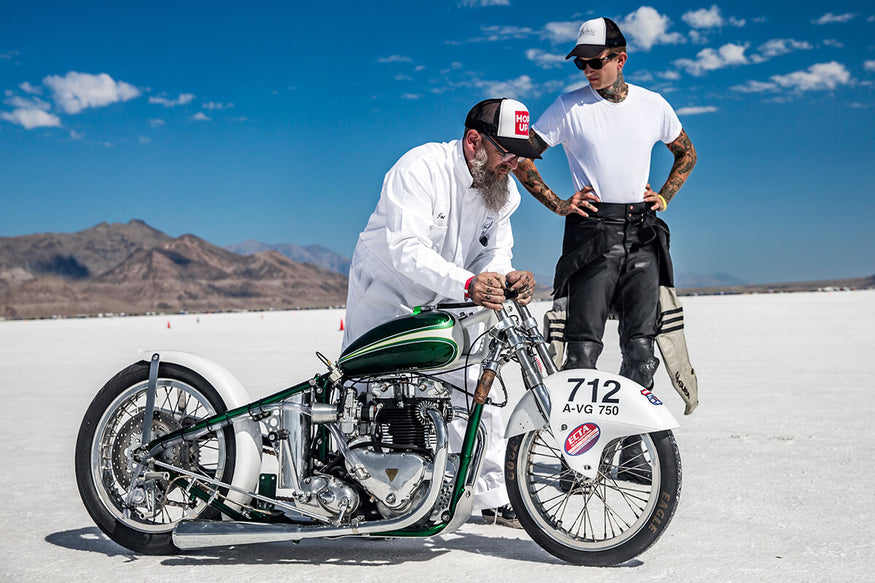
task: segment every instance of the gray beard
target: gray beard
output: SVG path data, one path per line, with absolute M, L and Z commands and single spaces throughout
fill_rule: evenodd
M 508 186 L 509 174 L 500 177 L 493 171 L 487 169 L 488 155 L 482 143 L 471 161 L 470 167 L 473 179 L 473 187 L 478 190 L 487 209 L 497 212 L 504 207 L 508 199 Z

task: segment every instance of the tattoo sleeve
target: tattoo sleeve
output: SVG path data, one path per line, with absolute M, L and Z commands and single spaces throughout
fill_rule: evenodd
M 545 183 L 533 161 L 529 159 L 521 159 L 514 173 L 517 178 L 520 182 L 533 197 L 549 209 L 560 214 L 559 211 L 561 205 L 564 201 L 557 196 Z M 530 130 L 529 140 L 536 150 L 541 154 L 550 147 L 544 141 L 534 130 Z
M 555 212 L 562 201 L 545 183 L 534 163 L 529 159 L 525 159 L 520 161 L 514 173 L 520 182 L 533 197 L 549 209 Z
M 658 193 L 665 198 L 666 203 L 670 202 L 687 180 L 697 160 L 697 154 L 686 132 L 682 130 L 678 138 L 669 144 L 667 146 L 672 153 L 675 159 L 667 180 Z

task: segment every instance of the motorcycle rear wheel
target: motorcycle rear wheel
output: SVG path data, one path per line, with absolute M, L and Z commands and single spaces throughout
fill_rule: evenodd
M 622 448 L 630 446 L 630 440 L 617 439 L 606 445 L 597 477 L 590 481 L 568 467 L 562 460 L 561 448 L 547 429 L 513 437 L 508 441 L 505 468 L 505 479 L 510 500 L 523 527 L 537 544 L 558 558 L 574 564 L 592 566 L 611 566 L 623 563 L 637 556 L 653 545 L 665 530 L 675 511 L 679 500 L 682 478 L 679 452 L 671 430 L 639 435 L 643 453 L 632 466 L 620 462 Z M 646 469 L 650 470 L 649 480 L 639 478 L 646 475 Z
M 170 480 L 154 478 L 131 488 L 137 465 L 131 454 L 140 445 L 148 382 L 149 362 L 138 362 L 121 371 L 104 386 L 91 403 L 81 424 L 75 449 L 75 466 L 78 489 L 85 507 L 99 528 L 116 543 L 136 552 L 146 554 L 172 554 L 178 551 L 172 541 L 172 530 L 181 519 L 219 519 L 221 514 L 199 499 L 193 499 L 186 491 L 188 479 Z M 205 418 L 227 410 L 219 394 L 204 378 L 189 369 L 174 364 L 160 364 L 158 374 L 152 428 L 152 438 L 192 425 Z M 230 483 L 234 472 L 235 454 L 235 434 L 229 426 L 217 432 L 210 433 L 193 442 L 171 447 L 157 455 L 158 459 L 173 466 Z M 166 471 L 158 466 L 149 469 L 159 472 Z

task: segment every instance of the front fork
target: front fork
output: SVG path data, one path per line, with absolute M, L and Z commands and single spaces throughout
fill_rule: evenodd
M 472 460 L 474 445 L 483 410 L 495 379 L 501 367 L 500 358 L 505 346 L 509 344 L 521 367 L 526 388 L 533 392 L 537 406 L 545 421 L 549 420 L 551 408 L 550 396 L 543 382 L 543 376 L 555 373 L 558 369 L 549 354 L 547 344 L 527 306 L 521 306 L 514 299 L 513 303 L 522 321 L 522 327 L 528 332 L 527 336 L 520 335 L 513 321 L 514 315 L 509 312 L 506 303 L 497 314 L 499 322 L 492 330 L 493 338 L 482 364 L 483 369 L 473 397 L 474 404 L 470 413 L 463 444 L 453 504 L 453 509 L 462 495 L 464 486 Z M 530 344 L 533 348 L 544 369 L 544 374 L 529 351 Z

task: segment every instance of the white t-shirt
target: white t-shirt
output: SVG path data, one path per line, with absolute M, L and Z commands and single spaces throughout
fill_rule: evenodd
M 678 117 L 665 99 L 655 92 L 630 84 L 627 97 L 619 104 L 605 100 L 589 85 L 558 97 L 532 127 L 550 147 L 562 144 L 566 154 L 576 191 L 590 185 L 602 201 L 610 203 L 633 203 L 642 201 L 649 175 L 652 149 L 657 140 L 669 144 L 680 135 L 682 127 Z

